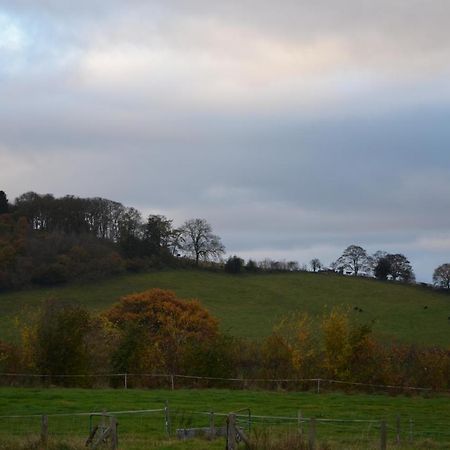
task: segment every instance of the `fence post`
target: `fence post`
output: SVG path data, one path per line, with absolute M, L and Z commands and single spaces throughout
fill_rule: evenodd
M 311 418 L 309 424 L 309 435 L 308 440 L 309 446 L 309 450 L 315 450 L 316 430 L 316 420 L 315 418 Z
M 173 391 L 175 387 L 174 382 L 174 376 L 175 375 L 171 374 L 171 390 Z
M 42 415 L 41 418 L 41 441 L 42 445 L 46 446 L 48 441 L 48 416 L 46 415 Z
M 118 425 L 117 421 L 115 417 L 112 417 L 110 422 L 111 432 L 111 450 L 117 450 L 118 448 Z
M 397 415 L 396 420 L 396 443 L 399 445 L 401 441 L 401 422 L 400 415 Z
M 381 421 L 380 438 L 380 450 L 386 450 L 387 448 L 387 432 L 386 421 L 382 420 L 384 421 Z
M 409 442 L 412 443 L 413 441 L 413 421 L 410 417 L 409 422 Z
M 171 428 L 170 413 L 168 401 L 166 399 L 164 411 L 165 417 L 165 426 L 167 435 L 170 437 L 171 433 Z
M 321 379 L 317 379 L 317 393 L 320 394 L 320 385 Z
M 125 373 L 124 376 L 124 389 L 127 389 L 128 387 L 127 377 L 127 373 Z
M 209 437 L 212 441 L 214 439 L 215 435 L 215 419 L 214 412 L 211 411 L 210 414 L 210 428 Z
M 299 434 L 302 435 L 303 435 L 303 429 L 302 414 L 300 410 L 299 409 L 297 416 L 298 422 L 298 426 Z
M 226 450 L 234 450 L 236 449 L 235 442 L 236 437 L 235 426 L 235 422 L 236 418 L 234 414 L 229 414 L 227 418 L 227 435 Z

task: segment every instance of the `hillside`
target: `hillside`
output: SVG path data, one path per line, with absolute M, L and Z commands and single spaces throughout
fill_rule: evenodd
M 283 316 L 297 310 L 307 311 L 316 318 L 328 308 L 338 305 L 348 305 L 357 319 L 366 322 L 375 321 L 374 330 L 385 339 L 395 338 L 404 342 L 432 345 L 450 346 L 450 296 L 433 292 L 421 287 L 379 282 L 369 279 L 346 277 L 329 274 L 298 273 L 262 274 L 235 276 L 222 273 L 188 270 L 167 271 L 128 275 L 86 284 L 73 284 L 51 289 L 36 289 L 0 294 L 0 339 L 15 340 L 18 336 L 14 325 L 15 318 L 38 305 L 45 299 L 51 297 L 77 301 L 94 311 L 100 311 L 108 307 L 122 295 L 155 287 L 174 290 L 180 297 L 197 298 L 221 321 L 222 329 L 235 335 L 256 338 L 269 334 L 274 324 Z M 362 312 L 353 311 L 356 305 Z

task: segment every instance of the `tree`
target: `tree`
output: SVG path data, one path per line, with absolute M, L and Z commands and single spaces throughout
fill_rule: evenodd
M 381 280 L 386 280 L 390 275 L 394 281 L 401 280 L 407 282 L 413 281 L 415 278 L 413 270 L 409 261 L 403 254 L 389 254 L 385 252 L 379 251 L 373 255 L 374 266 L 373 269 L 375 277 Z
M 413 272 L 412 267 L 408 259 L 402 254 L 388 254 L 386 257 L 389 262 L 390 266 L 390 274 L 394 281 L 401 280 L 406 282 L 413 281 L 415 277 Z
M 148 218 L 146 223 L 143 228 L 143 242 L 146 254 L 152 256 L 150 255 L 162 256 L 163 250 L 169 251 L 168 249 L 172 233 L 172 221 L 161 215 L 150 215 Z
M 359 272 L 369 271 L 371 264 L 371 258 L 367 254 L 366 250 L 359 246 L 355 245 L 351 245 L 345 249 L 341 257 L 336 261 L 336 265 L 339 270 L 342 269 L 350 270 L 354 276 L 358 276 Z
M 250 259 L 246 262 L 245 269 L 248 272 L 256 272 L 259 270 L 258 267 L 257 263 L 254 260 Z
M 436 268 L 433 275 L 433 281 L 435 285 L 446 289 L 450 289 L 450 263 L 445 263 Z
M 225 272 L 230 273 L 237 274 L 242 272 L 244 267 L 244 260 L 235 255 L 234 256 L 230 256 L 226 262 L 224 268 Z
M 125 296 L 106 313 L 106 318 L 121 330 L 123 336 L 122 341 L 114 357 L 114 365 L 116 370 L 146 370 L 159 368 L 169 370 L 173 373 L 178 370 L 186 348 L 192 346 L 213 341 L 218 335 L 218 321 L 214 318 L 195 300 L 186 300 L 177 298 L 174 292 L 158 289 L 154 289 L 140 293 Z
M 322 264 L 318 258 L 314 258 L 310 261 L 310 265 L 311 267 L 313 272 L 316 272 L 322 268 Z
M 390 273 L 391 271 L 391 265 L 389 261 L 386 257 L 381 257 L 377 262 L 374 268 L 374 274 L 377 279 L 385 281 Z
M 33 318 L 32 323 L 24 327 L 22 331 L 23 343 L 28 364 L 35 368 L 40 373 L 51 375 L 85 373 L 89 363 L 89 345 L 87 338 L 90 327 L 90 316 L 88 312 L 79 306 L 55 300 L 47 300 L 37 315 Z
M 211 225 L 204 219 L 189 219 L 182 225 L 183 250 L 194 258 L 197 266 L 199 264 L 199 260 L 217 259 L 225 252 L 225 248 L 221 242 L 220 237 L 213 234 Z
M 0 214 L 5 214 L 9 212 L 9 205 L 7 197 L 4 191 L 0 190 Z

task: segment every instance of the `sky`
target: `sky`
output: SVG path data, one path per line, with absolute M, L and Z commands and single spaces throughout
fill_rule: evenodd
M 102 196 L 137 208 L 145 214 L 164 214 L 179 225 L 187 218 L 204 217 L 222 239 L 228 253 L 244 257 L 295 260 L 303 264 L 315 256 L 328 265 L 351 243 L 373 251 L 403 252 L 411 261 L 419 281 L 430 282 L 434 268 L 450 260 L 450 6 L 449 0 L 301 0 L 259 1 L 172 0 L 156 1 L 77 0 L 0 0 L 0 186 L 11 200 L 26 191 L 61 195 Z

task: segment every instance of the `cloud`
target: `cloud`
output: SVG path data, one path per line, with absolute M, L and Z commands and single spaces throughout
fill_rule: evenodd
M 411 253 L 424 278 L 447 249 L 445 232 L 450 229 L 449 156 L 450 50 L 448 24 L 450 6 L 446 0 L 314 1 L 284 0 L 281 4 L 267 1 L 218 2 L 198 0 L 154 2 L 102 0 L 73 2 L 50 0 L 37 2 L 4 0 L 0 15 L 0 179 L 10 198 L 27 190 L 113 198 L 148 212 L 164 212 L 178 223 L 189 217 L 207 217 L 231 251 L 245 254 L 307 259 L 313 255 L 328 260 L 336 257 L 347 244 L 358 243 L 374 251 L 380 248 Z

